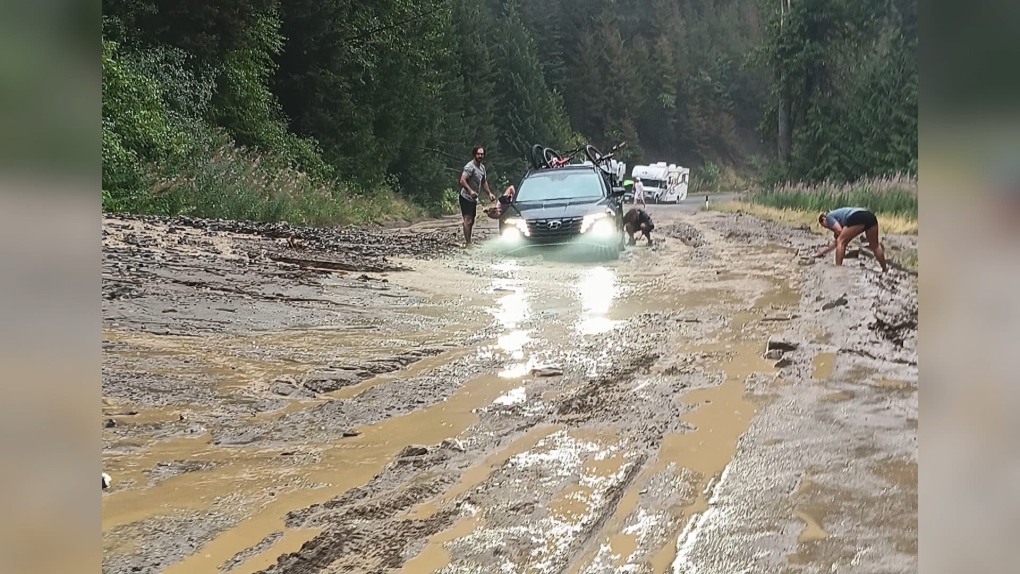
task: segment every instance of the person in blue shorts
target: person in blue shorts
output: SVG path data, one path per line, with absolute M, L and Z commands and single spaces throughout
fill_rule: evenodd
M 868 247 L 875 255 L 884 272 L 888 272 L 888 267 L 884 252 L 879 239 L 879 225 L 876 215 L 867 209 L 856 207 L 842 207 L 831 211 L 820 213 L 817 220 L 821 226 L 833 232 L 835 239 L 834 243 L 828 246 L 815 256 L 819 258 L 823 257 L 834 249 L 836 250 L 835 260 L 836 266 L 841 266 L 850 241 L 862 233 L 864 233 L 868 243 Z

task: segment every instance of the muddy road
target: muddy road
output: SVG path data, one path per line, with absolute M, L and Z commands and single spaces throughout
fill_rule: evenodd
M 839 268 L 804 257 L 821 244 L 819 237 L 738 215 L 650 208 L 661 241 L 651 249 L 640 242 L 611 264 L 503 257 L 484 246 L 462 251 L 456 217 L 370 232 L 310 231 L 275 225 L 105 217 L 103 236 L 103 466 L 114 482 L 103 494 L 104 573 L 118 573 L 551 573 L 909 572 L 917 570 L 917 278 L 897 269 L 884 276 L 866 252 Z M 481 219 L 480 239 L 494 236 L 492 221 Z

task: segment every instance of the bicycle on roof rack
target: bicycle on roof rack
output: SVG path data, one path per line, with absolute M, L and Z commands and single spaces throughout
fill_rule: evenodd
M 622 142 L 612 147 L 609 152 L 604 154 L 597 148 L 589 143 L 585 145 L 561 154 L 554 149 L 540 144 L 534 144 L 531 149 L 531 165 L 533 169 L 555 169 L 569 164 L 572 159 L 582 152 L 587 159 L 594 165 L 598 167 L 603 174 L 611 178 L 614 186 L 618 184 L 617 180 L 617 174 L 605 167 L 619 150 L 626 147 L 626 142 Z

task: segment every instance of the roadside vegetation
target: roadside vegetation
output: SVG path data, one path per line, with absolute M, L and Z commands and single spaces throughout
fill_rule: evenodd
M 818 213 L 845 206 L 862 207 L 873 211 L 879 217 L 884 233 L 914 235 L 918 232 L 918 186 L 916 177 L 899 176 L 901 177 L 864 180 L 851 184 L 837 184 L 827 183 L 818 185 L 792 184 L 751 191 L 745 197 L 745 201 L 718 204 L 714 208 L 723 211 L 742 211 L 771 220 L 792 225 L 808 225 L 816 228 Z
M 565 150 L 589 142 L 605 149 L 623 140 L 629 144 L 620 158 L 630 166 L 662 160 L 692 168 L 690 193 L 776 188 L 776 182 L 845 185 L 917 172 L 916 58 L 917 28 L 916 0 L 804 0 L 794 3 L 734 0 L 638 0 L 622 3 L 605 0 L 382 0 L 368 4 L 269 0 L 103 0 L 103 209 L 108 211 L 287 221 L 312 225 L 359 223 L 455 212 L 455 183 L 473 145 L 485 145 L 492 189 L 497 193 L 524 173 L 529 146 L 535 142 Z

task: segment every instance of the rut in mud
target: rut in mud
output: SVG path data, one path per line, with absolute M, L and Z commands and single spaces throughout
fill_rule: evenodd
M 455 218 L 398 230 L 322 231 L 243 223 L 108 217 L 104 222 L 104 470 L 115 478 L 103 501 L 104 573 L 549 572 L 689 572 L 722 571 L 795 572 L 835 571 L 876 572 L 916 569 L 916 279 L 898 270 L 882 277 L 869 257 L 850 259 L 842 269 L 805 259 L 817 238 L 749 217 L 650 208 L 663 238 L 652 249 L 640 244 L 609 264 L 502 257 L 488 248 L 461 251 Z

